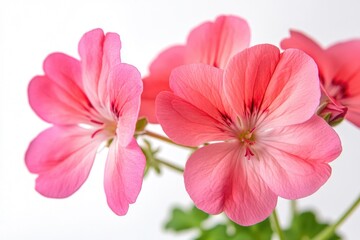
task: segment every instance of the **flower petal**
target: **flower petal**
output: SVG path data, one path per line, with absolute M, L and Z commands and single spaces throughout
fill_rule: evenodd
M 65 126 L 67 127 L 54 126 L 40 133 L 30 144 L 26 153 L 25 159 L 26 165 L 30 172 L 40 174 L 36 180 L 36 190 L 43 195 L 47 197 L 58 198 L 64 198 L 69 196 L 78 190 L 88 177 L 91 168 L 99 145 L 103 139 L 97 138 L 92 138 L 89 130 L 74 126 Z
M 159 54 L 155 60 L 151 63 L 150 68 L 150 75 L 144 78 L 143 81 L 144 89 L 141 98 L 141 104 L 139 116 L 141 117 L 145 116 L 150 123 L 158 123 L 155 114 L 155 100 L 157 95 L 162 91 L 166 91 L 170 90 L 169 83 L 169 77 L 172 70 L 177 67 L 184 64 L 185 46 L 178 45 L 169 48 Z
M 183 145 L 192 146 L 196 146 L 211 141 L 228 139 L 229 137 L 221 128 L 222 124 L 201 109 L 200 109 L 170 92 L 161 92 L 158 96 L 156 102 L 156 112 L 158 120 L 166 134 L 175 142 Z
M 142 90 L 142 85 L 141 76 L 138 70 L 133 66 L 126 64 L 121 63 L 113 67 L 110 73 L 108 81 L 108 92 L 109 104 L 108 108 L 118 120 L 117 128 L 116 132 L 118 137 L 118 141 L 121 146 L 127 146 L 132 139 L 134 134 L 136 123 L 138 117 L 138 113 L 140 105 L 140 98 Z
M 28 88 L 28 96 L 30 105 L 37 115 L 45 121 L 56 124 L 63 125 L 67 124 L 90 123 L 90 113 L 91 106 L 87 99 L 75 85 L 70 88 L 63 88 L 66 87 L 70 87 L 71 84 L 61 86 L 47 76 L 36 76 L 30 81 Z
M 266 44 L 262 45 L 258 45 L 247 49 L 242 52 L 235 55 L 230 61 L 225 71 L 224 88 L 225 93 L 224 94 L 227 98 L 230 104 L 234 109 L 237 115 L 246 118 L 247 114 L 255 109 L 260 109 L 261 107 L 265 110 L 267 106 L 262 106 L 264 96 L 272 76 L 279 61 L 280 57 L 279 49 L 271 45 Z
M 270 81 L 265 94 L 263 105 L 267 107 L 268 115 L 263 123 L 273 126 L 284 126 L 294 124 L 301 123 L 311 118 L 315 112 L 319 104 L 320 98 L 320 85 L 317 67 L 314 61 L 310 57 L 299 50 L 295 49 L 290 49 L 285 51 L 281 54 L 281 58 Z
M 341 99 L 337 96 L 333 96 L 342 104 L 347 107 L 348 107 L 348 111 L 345 117 L 350 121 L 359 127 L 360 127 L 360 103 L 359 105 L 360 87 L 360 40 L 353 40 L 335 44 L 325 51 L 333 61 L 337 69 L 336 73 L 328 87 L 330 91 L 335 90 L 335 93 L 340 90 Z
M 177 67 L 185 64 L 184 60 L 185 46 L 181 45 L 178 45 L 170 47 L 169 48 L 160 53 L 157 57 L 151 64 L 149 69 L 151 75 L 155 75 L 157 77 L 157 81 L 162 82 L 169 82 L 169 77 L 172 70 Z
M 82 79 L 81 66 L 80 61 L 72 57 L 62 53 L 53 53 L 48 55 L 44 61 L 43 67 L 44 69 L 45 75 L 60 87 L 67 90 L 71 94 L 80 101 L 85 101 L 86 105 L 89 102 L 82 89 Z
M 328 57 L 323 48 L 314 41 L 304 34 L 298 31 L 292 30 L 290 32 L 290 37 L 281 41 L 280 46 L 284 49 L 294 48 L 299 49 L 303 51 L 315 60 L 319 68 L 319 72 L 323 79 L 331 79 L 333 75 L 333 69 L 331 61 Z
M 358 80 L 359 76 L 360 65 L 359 60 L 360 62 L 360 40 L 352 40 L 349 41 L 338 43 L 330 47 L 326 51 L 326 55 L 327 53 L 329 59 L 331 59 L 334 64 L 336 74 L 334 75 L 332 80 L 336 81 L 338 83 L 343 83 L 349 85 L 347 90 L 349 90 L 352 96 L 351 92 L 355 86 L 356 90 L 356 93 L 359 94 L 359 89 L 360 83 Z
M 192 30 L 188 37 L 186 52 L 186 63 L 204 63 L 224 69 L 229 60 L 234 54 L 239 52 L 248 47 L 250 43 L 250 28 L 245 20 L 235 16 L 220 16 L 213 22 L 208 22 L 204 23 Z
M 258 152 L 260 173 L 264 180 L 275 193 L 282 197 L 289 199 L 295 199 L 307 196 L 318 190 L 327 180 L 331 173 L 331 169 L 328 163 L 336 158 L 341 152 L 341 145 L 339 137 L 336 133 L 324 120 L 317 116 L 313 116 L 309 121 L 301 124 L 285 127 L 272 132 L 267 132 L 268 136 L 262 136 L 259 144 L 264 143 L 260 148 L 265 149 Z
M 173 70 L 170 77 L 170 87 L 176 95 L 185 100 L 214 118 L 220 120 L 222 119 L 219 113 L 227 113 L 223 105 L 223 100 L 221 95 L 222 91 L 223 70 L 204 64 L 190 64 L 179 67 Z
M 115 33 L 107 33 L 105 36 L 103 47 L 103 51 L 102 62 L 101 72 L 98 84 L 98 95 L 100 99 L 100 100 L 103 104 L 105 103 L 108 96 L 108 90 L 107 88 L 109 75 L 113 66 L 117 65 L 121 63 L 120 54 L 121 44 L 119 35 Z
M 118 142 L 116 138 L 109 148 L 109 154 L 106 163 L 104 185 L 108 204 L 114 213 L 121 215 L 125 215 L 128 210 L 129 204 L 134 203 L 141 189 L 145 165 L 146 161 L 142 151 L 134 138 L 127 147 L 123 147 Z
M 306 121 L 313 115 L 318 105 L 320 96 L 320 88 L 316 65 L 311 58 L 299 50 L 293 49 L 287 50 L 280 55 L 278 49 L 271 45 L 263 44 L 247 49 L 233 57 L 229 63 L 225 73 L 225 78 L 224 85 L 225 95 L 238 116 L 243 119 L 247 119 L 256 114 L 260 117 L 257 124 L 258 129 L 261 125 L 261 121 L 273 127 L 280 126 L 289 125 Z
M 105 37 L 103 30 L 101 29 L 95 29 L 84 34 L 79 43 L 79 53 L 81 57 L 83 76 L 83 83 L 85 92 L 94 106 L 100 112 L 104 106 L 107 95 L 106 91 L 108 75 L 112 66 L 120 63 L 120 52 L 121 44 L 119 35 L 115 33 L 107 33 Z
M 206 146 L 198 150 L 191 156 L 186 165 L 184 175 L 186 189 L 196 206 L 200 209 L 211 214 L 217 214 L 223 211 L 234 221 L 241 225 L 251 225 L 261 221 L 268 217 L 276 206 L 277 196 L 267 187 L 254 169 L 250 161 L 246 160 L 242 151 L 238 143 L 219 143 Z
M 98 82 L 100 78 L 102 62 L 103 53 L 104 33 L 102 29 L 95 29 L 84 34 L 79 43 L 78 50 L 81 58 L 83 77 L 83 83 L 84 89 L 87 95 L 93 104 L 99 105 L 98 94 Z
M 357 95 L 350 98 L 346 98 L 341 100 L 341 102 L 344 106 L 348 106 L 348 110 L 346 116 L 344 117 L 357 126 L 360 127 L 360 95 Z

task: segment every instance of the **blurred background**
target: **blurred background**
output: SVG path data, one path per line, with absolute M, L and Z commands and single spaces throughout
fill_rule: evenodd
M 176 205 L 190 206 L 191 202 L 184 188 L 182 175 L 167 169 L 159 176 L 152 172 L 145 178 L 142 190 L 136 203 L 130 206 L 128 214 L 123 217 L 116 216 L 107 206 L 103 186 L 103 175 L 106 151 L 101 152 L 96 160 L 89 178 L 80 190 L 67 199 L 58 200 L 44 198 L 34 190 L 36 176 L 29 173 L 24 165 L 24 154 L 30 141 L 48 125 L 40 120 L 30 109 L 27 99 L 27 85 L 33 76 L 43 74 L 42 62 L 49 53 L 59 51 L 78 58 L 77 45 L 83 33 L 97 27 L 120 34 L 122 41 L 122 61 L 136 66 L 143 75 L 147 74 L 148 66 L 158 53 L 170 45 L 184 43 L 190 30 L 206 20 L 214 20 L 219 14 L 234 14 L 247 19 L 252 31 L 252 44 L 267 43 L 279 45 L 280 40 L 288 36 L 290 28 L 300 30 L 310 35 L 324 46 L 343 40 L 360 37 L 360 2 L 355 0 L 348 1 L 326 0 L 303 0 L 299 1 L 277 0 L 226 0 L 183 0 L 179 1 L 159 0 L 80 0 L 76 1 L 68 0 L 56 1 L 14 0 L 0 2 L 0 240 L 35 239 L 39 240 L 88 239 L 179 239 L 189 239 L 192 234 L 176 235 L 163 230 L 164 223 L 170 217 L 170 208 Z M 335 129 L 342 139 L 344 153 L 332 164 L 333 174 L 329 181 L 315 194 L 299 201 L 301 209 L 317 209 L 322 220 L 336 220 L 360 193 L 360 130 L 345 121 Z M 162 156 L 183 167 L 188 155 L 188 151 L 153 141 L 153 146 L 162 145 Z M 346 239 L 359 239 L 360 208 L 339 230 Z M 280 199 L 278 206 L 282 225 L 286 225 L 289 219 L 288 201 Z M 158 126 L 152 126 L 155 131 L 162 132 Z

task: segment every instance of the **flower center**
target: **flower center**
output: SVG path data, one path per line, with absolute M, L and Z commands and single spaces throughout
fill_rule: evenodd
M 240 142 L 245 148 L 245 158 L 246 156 L 249 161 L 251 157 L 254 156 L 253 150 L 252 150 L 251 146 L 255 144 L 256 141 L 254 132 L 255 128 L 252 128 L 254 129 L 244 131 L 239 134 L 238 137 L 238 138 Z
M 109 137 L 113 138 L 116 134 L 117 123 L 113 121 L 110 121 L 106 120 L 103 122 L 99 122 L 101 121 L 96 122 L 96 123 L 93 121 L 91 122 L 95 123 L 94 125 L 98 125 L 100 127 L 94 126 L 94 128 L 95 130 L 92 135 L 92 138 L 96 135 L 100 133 L 104 134 Z

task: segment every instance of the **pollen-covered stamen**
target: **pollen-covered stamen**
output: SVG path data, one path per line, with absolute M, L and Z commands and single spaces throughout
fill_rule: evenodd
M 245 148 L 245 158 L 246 156 L 249 161 L 251 157 L 255 155 L 254 154 L 251 148 L 251 146 L 255 144 L 255 135 L 254 133 L 255 127 L 250 130 L 248 130 L 241 132 L 238 136 L 238 138 L 240 142 Z

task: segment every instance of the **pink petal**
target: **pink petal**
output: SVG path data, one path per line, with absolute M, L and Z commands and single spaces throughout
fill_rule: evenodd
M 331 61 L 328 57 L 324 50 L 314 41 L 307 36 L 295 30 L 290 30 L 290 37 L 281 41 L 280 46 L 284 49 L 294 48 L 299 49 L 303 51 L 315 60 L 319 68 L 320 75 L 325 79 L 330 79 L 333 75 L 333 67 Z
M 64 125 L 67 124 L 90 123 L 90 114 L 89 114 L 91 107 L 89 104 L 87 99 L 75 85 L 70 83 L 61 85 L 46 76 L 36 76 L 31 81 L 28 87 L 28 94 L 29 102 L 34 111 L 44 120 L 51 123 Z
M 140 97 L 142 90 L 142 85 L 141 76 L 138 70 L 134 67 L 130 65 L 124 64 L 119 64 L 114 67 L 110 73 L 108 81 L 108 92 L 109 104 L 108 108 L 118 120 L 117 128 L 116 133 L 118 137 L 118 141 L 121 146 L 127 146 L 132 139 L 134 134 L 136 122 L 138 117 L 138 113 L 140 105 Z
M 264 124 L 272 125 L 270 127 L 289 125 L 305 121 L 313 115 L 318 105 L 320 97 L 320 90 L 316 64 L 314 63 L 312 59 L 302 52 L 294 49 L 287 50 L 280 55 L 278 49 L 271 45 L 260 45 L 247 49 L 235 56 L 230 62 L 226 70 L 224 85 L 225 95 L 238 116 L 244 119 L 257 115 L 261 117 L 258 121 L 257 128 Z
M 259 161 L 260 173 L 263 179 L 274 192 L 280 196 L 289 199 L 295 199 L 307 196 L 318 190 L 327 180 L 331 173 L 331 169 L 328 163 L 336 158 L 341 152 L 341 145 L 339 137 L 336 133 L 324 120 L 317 116 L 313 116 L 309 121 L 301 124 L 280 128 L 272 132 L 268 132 L 266 136 L 261 136 L 261 144 L 260 148 L 264 149 L 259 153 Z
M 340 100 L 338 96 L 332 96 L 336 97 L 339 102 L 345 106 L 348 107 L 348 111 L 345 117 L 350 121 L 359 127 L 360 127 L 360 106 L 359 102 L 360 90 L 360 62 L 360 40 L 354 40 L 350 41 L 339 43 L 327 49 L 327 53 L 332 60 L 337 69 L 337 71 L 330 84 L 326 86 L 329 91 L 344 91 L 340 92 L 341 98 Z
M 264 183 L 252 166 L 252 162 L 245 159 L 240 146 L 236 143 L 220 143 L 206 146 L 198 150 L 191 156 L 186 165 L 184 175 L 186 189 L 196 206 L 200 209 L 211 214 L 217 214 L 223 211 L 234 221 L 241 225 L 251 225 L 260 222 L 270 215 L 276 205 L 277 197 Z
M 314 61 L 310 57 L 299 50 L 295 49 L 290 49 L 284 51 L 268 86 L 264 99 L 264 105 L 269 106 L 267 110 L 268 114 L 265 124 L 271 125 L 272 127 L 279 126 L 283 126 L 300 123 L 305 121 L 312 117 L 318 107 L 320 99 L 320 86 L 317 67 Z
M 357 126 L 360 127 L 360 94 L 355 93 L 353 92 L 353 95 L 347 96 L 344 98 L 339 100 L 340 103 L 348 108 L 347 114 L 346 114 L 345 118 Z M 357 87 L 357 86 L 354 86 L 350 91 L 350 87 L 348 91 L 350 92 L 355 91 Z M 357 74 L 357 78 L 359 79 L 359 74 Z
M 182 99 L 170 92 L 163 92 L 158 95 L 156 102 L 157 111 L 156 112 L 158 120 L 166 134 L 174 141 L 182 145 L 195 146 L 211 141 L 229 139 L 229 135 L 222 130 L 221 131 L 222 124 L 201 109 Z
M 65 54 L 61 53 L 53 53 L 48 56 L 44 61 L 43 67 L 44 69 L 45 75 L 60 87 L 67 90 L 71 94 L 80 101 L 84 101 L 88 106 L 89 102 L 82 89 L 82 81 L 81 66 L 80 61 Z
M 91 168 L 99 145 L 103 139 L 93 139 L 89 130 L 74 126 L 61 127 L 59 126 L 54 126 L 40 133 L 30 144 L 26 153 L 25 158 L 26 165 L 30 172 L 40 174 L 36 180 L 36 190 L 43 195 L 47 197 L 58 198 L 64 198 L 69 196 L 78 190 L 88 177 Z
M 225 71 L 224 87 L 225 95 L 238 116 L 245 118 L 253 109 L 260 109 L 265 110 L 268 106 L 263 106 L 264 96 L 272 76 L 278 63 L 280 58 L 280 54 L 278 49 L 271 45 L 258 45 L 247 49 L 242 52 L 235 55 L 230 61 Z
M 336 96 L 332 96 L 334 97 L 341 101 L 342 99 L 351 98 L 355 96 L 359 96 L 360 94 L 360 64 L 355 58 L 352 60 L 356 63 L 348 64 L 340 69 L 336 75 L 333 80 L 333 86 L 336 90 L 334 91 L 339 91 L 338 88 L 342 88 L 344 89 L 340 89 L 340 95 L 343 94 L 342 98 L 340 99 Z
M 156 107 L 155 100 L 157 98 L 151 99 L 150 98 L 148 99 L 142 98 L 141 101 L 139 113 L 139 118 L 145 117 L 149 123 L 153 123 L 154 124 L 158 123 L 158 121 L 156 115 L 156 110 L 155 105 Z M 144 84 L 144 91 L 145 89 L 145 82 L 143 82 Z M 164 88 L 168 88 L 168 86 L 164 86 Z
M 141 117 L 143 116 L 147 117 L 150 123 L 158 123 L 155 114 L 155 101 L 156 97 L 161 91 L 165 91 L 170 90 L 169 85 L 169 77 L 172 70 L 177 67 L 184 64 L 184 60 L 185 46 L 177 46 L 171 47 L 160 53 L 155 60 L 151 63 L 150 68 L 150 75 L 144 78 L 143 81 L 144 89 L 141 98 L 141 104 L 139 116 Z
M 103 49 L 102 64 L 100 77 L 98 87 L 98 95 L 102 103 L 106 103 L 105 102 L 108 96 L 107 87 L 108 83 L 107 82 L 112 67 L 121 63 L 120 56 L 120 54 L 121 44 L 119 35 L 115 33 L 107 33 L 103 44 Z
M 234 54 L 239 52 L 248 47 L 250 43 L 250 28 L 245 20 L 235 16 L 220 16 L 213 22 L 207 22 L 202 24 L 193 30 L 191 32 L 188 37 L 186 52 L 186 63 L 204 63 L 224 69 L 229 60 Z
M 107 79 L 112 66 L 120 63 L 120 52 L 121 44 L 119 36 L 115 33 L 107 33 L 105 37 L 102 29 L 95 29 L 84 34 L 79 43 L 79 53 L 81 57 L 83 76 L 83 80 L 84 90 L 94 106 L 100 111 L 105 104 L 106 96 Z
M 326 53 L 328 57 L 334 64 L 336 74 L 332 80 L 336 80 L 342 82 L 349 82 L 354 74 L 359 72 L 360 63 L 359 65 L 360 58 L 359 53 L 360 55 L 360 40 L 352 40 L 349 41 L 338 43 L 326 49 Z M 360 85 L 359 81 L 354 81 L 357 83 L 352 83 L 351 85 L 355 84 Z
M 134 203 L 141 189 L 145 165 L 146 160 L 140 148 L 134 138 L 127 147 L 122 147 L 115 138 L 114 141 L 110 146 L 109 153 L 106 163 L 104 185 L 108 204 L 114 213 L 121 215 L 125 215 L 128 210 L 129 204 Z
M 33 78 L 29 85 L 28 92 L 30 105 L 39 116 L 46 121 L 57 124 L 76 124 L 81 122 L 85 123 L 89 122 L 89 112 L 91 108 L 91 104 L 81 88 L 81 70 L 79 61 L 71 57 L 61 53 L 52 53 L 44 60 L 44 66 L 45 76 L 38 76 Z
M 217 68 L 203 64 L 191 64 L 189 65 L 182 66 L 173 70 L 170 78 L 170 87 L 176 95 L 185 100 L 214 118 L 221 120 L 221 116 L 218 112 L 226 113 L 221 94 L 222 87 L 223 71 Z
M 151 64 L 149 69 L 151 75 L 155 75 L 158 77 L 157 81 L 160 82 L 167 82 L 169 81 L 169 77 L 172 70 L 173 69 L 184 64 L 184 60 L 185 46 L 181 45 L 178 45 L 170 47 L 159 54 L 156 58 Z
M 84 34 L 79 43 L 78 49 L 81 59 L 83 75 L 83 83 L 85 91 L 88 96 L 94 105 L 96 102 L 99 106 L 98 97 L 98 82 L 100 78 L 102 62 L 103 52 L 104 34 L 102 29 L 95 29 L 91 31 Z
M 347 119 L 358 127 L 360 127 L 360 109 L 359 98 L 355 99 L 357 100 L 353 99 L 352 101 L 353 102 L 349 104 L 349 109 L 347 113 L 346 118 Z M 350 111 L 350 104 L 352 105 Z

